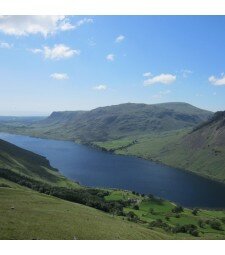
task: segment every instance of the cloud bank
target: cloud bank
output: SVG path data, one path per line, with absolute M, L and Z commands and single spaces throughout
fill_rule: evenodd
M 0 18 L 0 31 L 4 33 L 9 35 L 20 36 L 26 36 L 34 34 L 40 34 L 46 37 L 47 36 L 55 33 L 58 31 L 66 31 L 76 29 L 85 24 L 89 23 L 93 23 L 93 20 L 88 18 L 81 19 L 74 24 L 71 23 L 68 17 L 61 15 L 43 15 L 39 16 L 33 15 L 15 15 L 11 16 L 1 15 Z

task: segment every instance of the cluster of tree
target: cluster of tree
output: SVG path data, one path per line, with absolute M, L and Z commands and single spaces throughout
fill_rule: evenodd
M 196 237 L 200 235 L 199 234 L 198 227 L 196 225 L 192 224 L 181 225 L 177 224 L 176 226 L 171 229 L 173 233 L 184 233 L 191 234 L 191 235 Z
M 183 207 L 178 205 L 179 206 L 174 207 L 172 210 L 173 213 L 178 213 L 176 214 L 183 212 Z
M 138 222 L 140 220 L 138 216 L 132 211 L 131 211 L 127 213 L 126 216 L 128 220 L 134 222 Z
M 197 215 L 199 211 L 199 209 L 198 208 L 195 208 L 192 210 L 192 214 L 196 216 L 197 216 Z
M 139 210 L 139 207 L 136 203 L 133 207 L 134 210 Z
M 104 197 L 110 193 L 107 191 L 96 189 L 75 189 L 63 187 L 53 186 L 49 184 L 38 181 L 31 178 L 12 171 L 7 169 L 0 169 L 0 176 L 11 181 L 19 184 L 20 185 L 25 186 L 39 192 L 66 200 L 86 205 L 103 211 L 108 212 L 119 215 L 123 215 L 123 207 L 127 205 L 128 201 L 104 201 Z
M 149 222 L 149 226 L 150 228 L 155 227 L 162 228 L 166 231 L 170 231 L 171 229 L 171 227 L 165 222 L 164 222 L 160 219 L 156 219 L 156 220 L 151 222 L 150 224 Z
M 198 223 L 199 227 L 204 228 L 207 223 L 212 229 L 219 230 L 223 230 L 222 225 L 219 219 L 209 219 L 203 220 L 205 219 L 199 219 Z M 223 222 L 222 218 L 221 221 Z
M 169 224 L 165 222 L 161 219 L 157 219 L 148 224 L 150 228 L 154 227 L 161 228 L 168 232 L 175 233 L 185 233 L 190 234 L 197 237 L 199 234 L 197 226 L 192 224 L 180 225 L 179 224 L 173 227 L 169 225 Z

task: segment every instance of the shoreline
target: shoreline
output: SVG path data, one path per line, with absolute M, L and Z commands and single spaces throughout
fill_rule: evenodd
M 186 173 L 195 176 L 193 177 L 198 177 L 202 178 L 207 181 L 216 183 L 216 185 L 221 185 L 224 187 L 225 183 L 217 181 L 210 178 L 206 178 L 205 176 L 199 175 L 190 171 L 172 167 L 162 163 L 158 161 L 158 162 L 140 157 L 141 156 L 129 155 L 123 155 L 117 154 L 114 152 L 105 150 L 100 147 L 94 146 L 92 144 L 82 143 L 75 141 L 59 139 L 36 136 L 34 135 L 18 134 L 6 132 L 0 132 L 1 133 L 7 135 L 23 136 L 32 138 L 49 140 L 56 141 L 62 141 L 69 142 L 75 144 L 84 146 L 92 150 L 96 150 L 118 156 L 124 157 L 124 156 L 137 159 L 144 160 L 148 162 L 152 162 L 152 163 L 173 168 L 179 171 L 186 172 Z M 220 210 L 224 211 L 225 207 L 219 207 L 221 206 L 216 207 L 212 206 L 213 207 L 207 206 L 198 206 L 196 207 L 200 208 L 203 210 L 216 210 L 216 211 Z M 79 181 L 73 179 L 69 177 L 66 177 L 59 169 L 59 173 L 61 174 L 70 180 L 79 184 L 84 187 L 89 187 L 88 185 L 83 184 Z M 181 204 L 183 203 L 176 202 L 172 199 L 163 197 L 162 195 L 157 195 L 155 194 L 154 196 L 160 197 L 172 203 L 179 204 L 183 205 Z M 115 187 L 106 187 L 102 186 L 101 189 L 108 189 L 112 190 L 114 189 L 119 190 Z M 185 207 L 191 209 L 195 208 L 196 206 L 192 206 L 182 205 Z M 126 188 L 124 189 L 119 188 L 119 189 L 124 190 L 128 190 Z M 90 185 L 90 187 L 95 187 L 95 186 Z M 132 189 L 128 191 L 132 192 Z M 100 188 L 99 185 L 98 188 Z
M 182 168 L 177 167 L 172 165 L 169 165 L 158 160 L 157 161 L 155 160 L 145 158 L 141 156 L 134 155 L 118 154 L 115 151 L 118 149 L 112 150 L 108 150 L 103 147 L 100 146 L 92 143 L 87 142 L 83 142 L 76 140 L 63 139 L 63 138 L 47 136 L 43 135 L 34 135 L 23 133 L 8 132 L 0 131 L 0 133 L 6 134 L 17 135 L 28 136 L 26 137 L 45 139 L 47 140 L 64 141 L 70 142 L 81 145 L 86 146 L 93 149 L 119 156 L 133 157 L 139 159 L 144 160 L 157 164 L 173 168 L 179 171 L 182 171 L 190 174 L 196 176 L 203 178 L 209 181 L 215 182 L 220 184 L 225 185 L 225 181 L 220 180 L 207 175 L 201 174 L 194 171 Z

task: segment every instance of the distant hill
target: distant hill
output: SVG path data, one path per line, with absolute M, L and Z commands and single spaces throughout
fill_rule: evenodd
M 0 130 L 19 133 L 27 134 L 44 137 L 79 141 L 85 143 L 89 143 L 95 141 L 103 141 L 131 136 L 137 136 L 152 133 L 157 133 L 167 131 L 176 130 L 189 127 L 193 127 L 206 120 L 212 115 L 212 112 L 200 109 L 189 104 L 185 103 L 168 103 L 148 105 L 146 104 L 142 104 L 126 103 L 128 104 L 123 104 L 97 108 L 90 111 L 77 111 L 55 112 L 45 119 L 30 125 L 8 126 L 10 127 L 5 126 L 5 130 L 1 125 Z

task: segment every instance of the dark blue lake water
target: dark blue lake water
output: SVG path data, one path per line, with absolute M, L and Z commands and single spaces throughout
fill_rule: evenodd
M 58 168 L 60 172 L 69 178 L 78 181 L 84 185 L 96 187 L 101 187 L 120 188 L 147 194 L 152 194 L 175 202 L 188 207 L 225 208 L 225 185 L 220 183 L 203 178 L 193 174 L 152 162 L 133 157 L 121 156 L 115 155 L 105 152 L 99 151 L 89 147 L 71 142 L 42 139 L 25 136 L 0 133 L 0 138 L 16 145 L 44 156 L 49 160 L 52 166 Z

